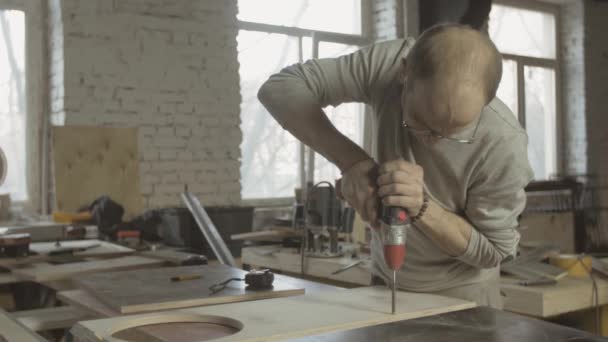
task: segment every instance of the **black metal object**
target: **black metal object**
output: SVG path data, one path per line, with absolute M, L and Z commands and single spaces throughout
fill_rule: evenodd
M 14 234 L 0 235 L 0 257 L 9 257 L 13 258 L 22 257 L 28 256 L 29 252 L 29 246 L 31 242 L 31 238 L 30 234 L 26 233 L 20 233 Z
M 264 270 L 253 270 L 247 273 L 245 277 L 245 282 L 248 286 L 248 289 L 254 290 L 258 290 L 269 289 L 273 287 L 274 275 L 270 270 L 266 269 Z
M 245 275 L 245 278 L 230 278 L 226 280 L 219 283 L 213 285 L 209 287 L 212 295 L 219 292 L 226 288 L 229 283 L 235 281 L 244 281 L 247 285 L 246 290 L 251 290 L 255 291 L 272 289 L 272 285 L 274 280 L 274 275 L 268 268 L 263 270 L 252 270 Z
M 566 341 L 608 341 L 607 339 L 579 330 L 490 308 L 486 307 L 478 307 L 472 309 L 403 321 L 344 331 L 306 337 L 292 340 L 300 342 L 336 342 L 340 341 L 357 342 L 377 341 L 390 342 L 419 342 L 456 341 L 479 342 L 502 342 L 507 341 L 528 342 L 549 341 L 553 342 Z

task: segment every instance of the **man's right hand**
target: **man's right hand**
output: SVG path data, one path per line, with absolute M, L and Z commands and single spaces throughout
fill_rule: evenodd
M 374 227 L 378 227 L 378 204 L 377 185 L 376 181 L 378 177 L 378 165 L 373 159 L 367 159 L 356 163 L 343 173 L 340 183 L 340 188 L 341 195 L 359 214 L 363 220 L 369 223 Z

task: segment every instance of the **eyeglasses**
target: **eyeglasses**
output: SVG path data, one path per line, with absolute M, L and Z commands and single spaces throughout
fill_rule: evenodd
M 402 120 L 402 127 L 407 129 L 413 133 L 423 135 L 427 135 L 435 139 L 443 139 L 459 143 L 466 144 L 472 144 L 475 140 L 476 135 L 481 121 L 482 114 L 480 114 L 475 128 L 472 137 L 468 139 L 463 139 L 448 137 L 429 129 L 421 129 L 412 127 Z

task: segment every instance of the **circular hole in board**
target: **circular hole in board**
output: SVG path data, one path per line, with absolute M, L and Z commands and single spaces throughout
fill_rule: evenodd
M 190 320 L 153 323 L 151 324 L 145 324 L 129 327 L 113 333 L 110 340 L 114 341 L 147 342 L 151 341 L 158 342 L 162 341 L 173 342 L 189 342 L 208 341 L 232 335 L 237 333 L 242 330 L 243 326 L 240 322 L 229 318 L 209 316 L 199 316 L 198 318 Z

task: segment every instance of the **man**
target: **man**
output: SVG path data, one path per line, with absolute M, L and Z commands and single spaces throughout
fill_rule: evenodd
M 524 186 L 533 178 L 527 158 L 527 136 L 510 110 L 495 96 L 501 76 L 501 56 L 486 34 L 461 25 L 450 24 L 436 26 L 424 32 L 416 43 L 412 39 L 383 42 L 339 58 L 314 60 L 291 66 L 272 76 L 260 89 L 259 98 L 276 120 L 296 137 L 335 164 L 342 172 L 342 194 L 363 219 L 377 227 L 378 196 L 385 205 L 405 207 L 414 219 L 413 227 L 407 233 L 407 252 L 405 264 L 398 274 L 398 286 L 406 290 L 432 293 L 472 300 L 479 304 L 501 308 L 501 300 L 498 287 L 500 262 L 515 255 L 519 239 L 517 218 L 525 206 Z M 377 122 L 375 160 L 336 129 L 321 109 L 328 105 L 337 105 L 344 102 L 363 102 L 372 106 Z M 388 280 L 391 274 L 384 261 L 378 233 L 372 238 L 373 276 Z

